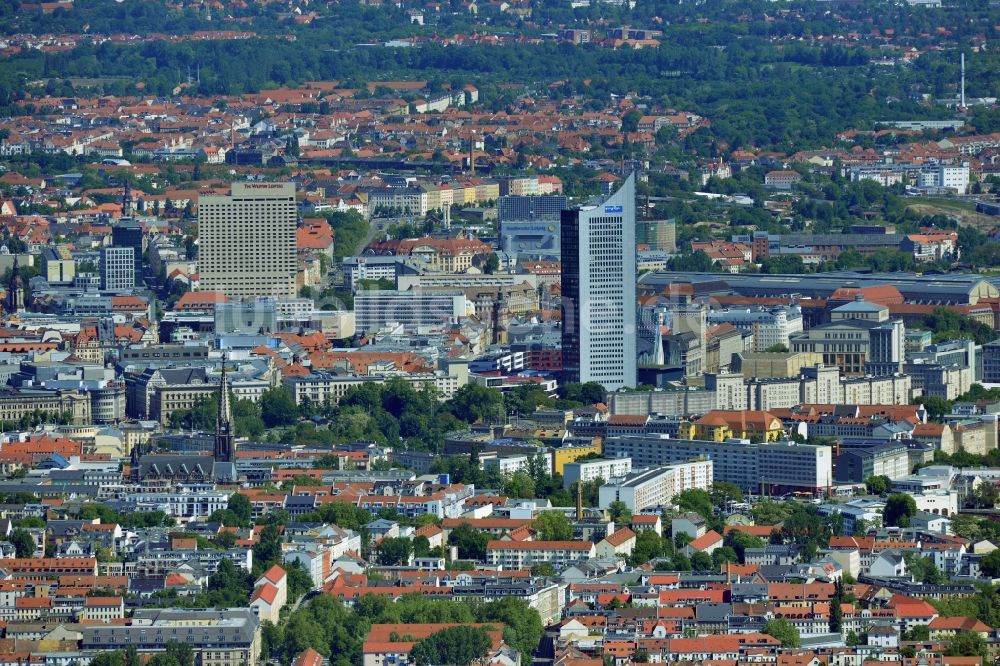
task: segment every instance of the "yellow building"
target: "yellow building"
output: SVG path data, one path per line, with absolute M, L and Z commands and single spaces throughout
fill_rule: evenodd
M 589 445 L 561 447 L 553 450 L 552 454 L 553 470 L 553 474 L 563 474 L 565 464 L 571 463 L 585 456 L 592 454 L 601 455 L 603 450 L 603 445 L 600 438 L 594 438 Z
M 695 439 L 722 442 L 730 438 L 752 439 L 767 442 L 777 441 L 783 432 L 783 423 L 769 412 L 754 410 L 712 410 L 688 425 L 689 429 L 688 438 Z

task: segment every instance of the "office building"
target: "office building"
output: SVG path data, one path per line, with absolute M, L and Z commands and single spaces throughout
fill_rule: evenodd
M 502 226 L 504 222 L 517 221 L 536 221 L 543 220 L 558 221 L 562 210 L 568 208 L 568 200 L 566 196 L 558 195 L 532 196 L 505 195 L 498 198 L 498 220 Z
M 676 222 L 672 219 L 667 220 L 637 220 L 637 234 L 636 241 L 638 245 L 647 245 L 649 249 L 669 253 L 676 252 Z
M 101 249 L 100 260 L 100 284 L 101 290 L 112 291 L 130 291 L 135 288 L 135 256 L 132 248 L 124 247 L 106 247 Z
M 798 305 L 787 306 L 721 309 L 708 312 L 707 319 L 710 324 L 729 323 L 744 333 L 752 335 L 752 351 L 761 352 L 780 344 L 787 348 L 789 344 L 789 336 L 803 332 L 803 319 L 801 309 Z
M 1000 339 L 982 345 L 981 358 L 982 369 L 980 378 L 983 383 L 1000 383 Z
M 885 322 L 869 331 L 869 353 L 866 365 L 866 374 L 880 376 L 901 373 L 905 362 L 905 328 L 902 320 L 894 320 Z
M 214 315 L 215 334 L 261 335 L 278 331 L 278 315 L 275 303 L 271 301 L 258 301 L 249 302 L 231 302 L 215 304 Z
M 144 234 L 141 225 L 135 220 L 130 217 L 122 217 L 112 228 L 112 246 L 132 249 L 134 260 L 134 284 L 140 287 L 144 285 L 143 267 L 144 245 Z
M 560 242 L 559 223 L 555 221 L 520 221 L 505 221 L 500 223 L 500 244 L 501 250 L 520 259 L 557 260 L 560 255 Z
M 242 299 L 270 296 L 276 298 L 294 298 L 296 294 L 296 227 L 297 213 L 294 183 L 233 183 L 231 196 L 204 196 L 199 198 L 198 212 L 200 237 L 198 264 L 201 290 L 223 292 L 228 296 Z
M 71 284 L 75 275 L 75 260 L 65 253 L 54 247 L 44 247 L 41 252 L 42 276 L 50 285 L 62 285 Z
M 846 440 L 838 447 L 839 453 L 835 459 L 834 473 L 837 483 L 861 483 L 873 476 L 885 476 L 891 479 L 898 479 L 909 475 L 911 469 L 908 446 L 905 442 L 897 441 L 864 440 L 856 442 Z
M 828 446 L 815 446 L 785 442 L 767 443 L 752 443 L 747 440 L 733 439 L 722 442 L 676 439 L 652 435 L 610 438 L 604 443 L 604 455 L 611 457 L 630 457 L 634 467 L 647 467 L 683 463 L 699 457 L 713 462 L 713 480 L 732 482 L 748 492 L 773 494 L 780 492 L 803 491 L 816 493 L 828 491 L 832 484 L 832 449 Z
M 630 176 L 621 187 L 601 204 L 562 212 L 561 223 L 563 375 L 566 381 L 584 382 L 595 381 L 612 390 L 635 385 L 637 356 L 636 341 L 635 196 L 634 176 Z
M 692 489 L 707 490 L 711 487 L 713 480 L 713 463 L 709 460 L 701 460 L 640 470 L 620 478 L 613 479 L 599 488 L 599 507 L 606 510 L 612 502 L 623 502 L 633 514 L 641 513 L 647 509 L 661 509 L 671 506 L 673 498 L 681 492 Z
M 354 303 L 357 331 L 365 333 L 376 330 L 390 323 L 394 323 L 409 327 L 442 325 L 456 322 L 468 316 L 465 293 L 461 290 L 429 291 L 415 289 L 406 291 L 390 290 L 377 290 L 361 291 L 356 294 Z

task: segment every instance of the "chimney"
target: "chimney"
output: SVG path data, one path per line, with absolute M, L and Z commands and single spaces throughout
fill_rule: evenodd
M 965 85 L 965 61 L 964 52 L 960 55 L 961 71 L 960 102 L 960 106 L 963 110 L 966 108 Z
M 583 510 L 582 487 L 582 480 L 577 482 L 576 514 L 577 521 L 583 521 Z

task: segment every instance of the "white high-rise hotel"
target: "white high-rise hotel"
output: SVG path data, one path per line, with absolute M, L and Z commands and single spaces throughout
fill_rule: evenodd
M 564 382 L 598 382 L 610 390 L 636 385 L 636 284 L 634 176 L 630 176 L 621 187 L 600 205 L 562 211 L 561 222 L 562 306 L 562 349 Z
M 204 196 L 199 198 L 198 209 L 199 234 L 198 265 L 202 290 L 223 292 L 231 297 L 247 299 L 263 296 L 285 299 L 296 297 L 296 227 L 297 213 L 294 183 L 233 183 L 230 196 Z

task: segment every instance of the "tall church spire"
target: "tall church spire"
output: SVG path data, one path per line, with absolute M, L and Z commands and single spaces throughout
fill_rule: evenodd
M 126 179 L 124 187 L 124 191 L 122 199 L 122 217 L 132 217 L 132 196 L 129 181 Z
M 25 288 L 23 279 L 21 275 L 17 256 L 15 254 L 13 264 L 7 287 L 7 299 L 5 304 L 7 312 L 12 314 L 25 310 Z
M 235 445 L 232 422 L 232 416 L 229 393 L 229 384 L 226 372 L 226 364 L 229 356 L 224 354 L 220 382 L 220 390 L 214 448 L 214 457 L 217 462 L 235 462 Z

